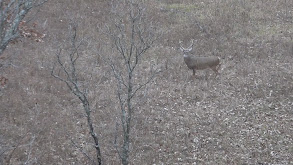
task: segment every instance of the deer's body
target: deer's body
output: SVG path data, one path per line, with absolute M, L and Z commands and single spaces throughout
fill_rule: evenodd
M 186 64 L 188 68 L 193 70 L 193 75 L 195 75 L 195 71 L 197 70 L 201 70 L 209 68 L 213 70 L 216 74 L 216 75 L 218 74 L 218 70 L 220 66 L 220 61 L 218 57 L 212 56 L 192 56 L 188 53 L 192 50 L 193 42 L 192 40 L 192 45 L 188 48 L 186 49 L 184 48 L 180 45 L 181 52 L 182 50 L 184 54 L 184 61 Z

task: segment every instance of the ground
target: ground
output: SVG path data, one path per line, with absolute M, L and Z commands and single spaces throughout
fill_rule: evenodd
M 153 67 L 162 70 L 153 81 L 135 97 L 135 109 L 131 133 L 131 151 L 130 164 L 293 164 L 293 12 L 293 1 L 200 1 L 189 0 L 183 1 L 152 0 L 145 2 L 147 12 L 162 35 L 142 60 L 135 75 L 143 81 Z M 71 21 L 79 22 L 78 35 L 87 38 L 88 42 L 81 50 L 81 58 L 78 64 L 78 69 L 81 83 L 88 89 L 95 129 L 100 141 L 104 164 L 120 164 L 119 157 L 113 144 L 117 132 L 116 125 L 120 115 L 116 93 L 116 82 L 109 66 L 100 58 L 111 56 L 112 52 L 110 45 L 101 47 L 106 39 L 101 30 L 113 21 L 108 14 L 111 8 L 110 2 L 86 0 L 82 1 L 66 0 L 60 1 L 52 0 L 29 15 L 37 25 L 37 30 L 46 34 L 43 42 L 36 42 L 27 38 L 21 39 L 7 48 L 1 63 L 0 74 L 9 80 L 1 86 L 0 97 L 0 164 L 88 164 L 88 160 L 76 146 L 80 146 L 90 155 L 95 154 L 93 148 L 82 106 L 78 99 L 67 89 L 66 85 L 50 75 L 58 48 L 68 41 L 68 26 Z M 219 56 L 221 63 L 220 74 L 216 78 L 211 70 L 197 71 L 195 77 L 183 62 L 183 55 L 179 48 L 179 39 L 188 47 L 191 39 L 197 40 L 193 48 L 193 54 L 201 56 Z

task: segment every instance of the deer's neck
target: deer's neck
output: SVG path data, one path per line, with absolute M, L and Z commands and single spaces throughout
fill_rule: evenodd
M 187 65 L 189 65 L 189 64 L 191 60 L 191 58 L 188 54 L 184 54 L 184 60 Z
M 184 54 L 184 58 L 190 58 L 190 56 L 188 54 Z

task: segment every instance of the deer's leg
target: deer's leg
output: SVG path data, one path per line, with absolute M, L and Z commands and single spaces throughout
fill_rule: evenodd
M 215 72 L 216 75 L 218 75 L 218 70 L 217 66 L 213 66 L 211 69 Z
M 195 76 L 195 69 L 193 69 L 193 76 Z
M 221 67 L 219 66 L 213 66 L 211 69 L 215 72 L 215 76 L 216 78 L 219 74 L 218 69 Z
M 220 70 L 221 64 L 218 64 L 218 67 L 216 68 L 218 72 L 219 68 Z

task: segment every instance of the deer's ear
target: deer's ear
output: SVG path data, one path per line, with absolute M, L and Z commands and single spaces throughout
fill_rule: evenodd
M 190 51 L 192 50 L 192 47 L 191 47 L 187 50 Z

